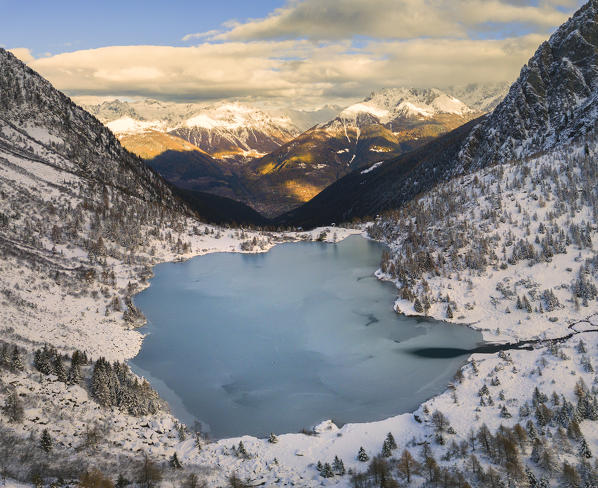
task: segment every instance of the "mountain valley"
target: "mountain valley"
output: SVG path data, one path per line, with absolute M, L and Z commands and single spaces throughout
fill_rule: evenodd
M 269 108 L 227 99 L 198 104 L 140 98 L 80 106 L 12 53 L 0 47 L 0 469 L 4 486 L 19 488 L 75 486 L 86 488 L 142 487 L 237 488 L 286 486 L 356 488 L 595 488 L 598 472 L 598 0 L 589 0 L 537 47 L 513 83 L 474 83 L 435 88 L 405 86 L 376 90 L 360 101 L 340 108 L 334 100 L 352 84 L 322 85 L 322 93 L 334 93 L 319 110 Z M 271 50 L 278 41 L 234 38 L 291 19 L 304 37 L 285 63 L 305 68 L 305 46 L 333 43 L 309 39 L 319 24 L 308 16 L 314 6 L 302 0 L 273 11 L 263 21 L 236 22 L 212 46 L 237 51 L 249 47 Z M 268 428 L 268 417 L 305 410 L 310 403 L 331 413 L 292 432 Z M 187 415 L 199 392 L 198 407 L 218 413 L 221 430 L 236 438 L 210 438 L 199 415 Z M 127 65 L 108 74 L 118 81 L 128 73 L 153 84 L 166 64 L 148 71 L 127 55 Z M 336 418 L 332 397 L 349 413 L 360 409 L 359 422 L 343 423 Z M 243 410 L 261 418 L 260 428 L 226 420 Z M 424 381 L 408 368 L 454 364 Z M 386 395 L 393 412 L 369 417 L 368 406 Z M 354 27 L 352 33 L 351 56 L 367 50 Z M 203 44 L 183 49 L 198 52 L 207 48 L 210 32 L 190 36 Z M 342 67 L 317 65 L 334 81 Z M 397 393 L 390 390 L 403 379 L 413 383 Z M 262 70 L 246 68 L 247 83 Z M 292 428 L 312 421 L 298 414 Z M 133 358 L 143 359 L 151 374 L 139 368 Z M 438 52 L 451 58 L 441 38 Z M 519 2 L 508 2 L 508 12 L 517 11 Z M 431 327 L 443 333 L 432 343 Z M 64 60 L 90 54 L 62 54 Z M 425 393 L 436 380 L 441 389 Z M 358 24 L 368 26 L 363 10 Z

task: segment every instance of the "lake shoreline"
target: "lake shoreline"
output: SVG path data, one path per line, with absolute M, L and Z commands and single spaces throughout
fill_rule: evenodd
M 294 425 L 286 428 L 269 420 L 260 431 L 264 436 L 271 430 L 282 432 L 294 431 L 320 423 L 325 418 L 336 418 L 343 423 L 366 422 L 377 421 L 416 409 L 422 401 L 445 390 L 453 375 L 468 359 L 469 353 L 457 358 L 444 358 L 451 364 L 446 372 L 443 366 L 436 372 L 434 364 L 417 358 L 404 359 L 407 348 L 446 343 L 470 343 L 470 347 L 475 347 L 482 338 L 477 331 L 452 324 L 447 327 L 434 320 L 401 318 L 389 306 L 396 296 L 392 284 L 381 281 L 375 276 L 383 244 L 358 236 L 338 243 L 334 247 L 308 242 L 291 243 L 287 246 L 280 246 L 258 259 L 252 256 L 240 254 L 212 254 L 199 261 L 189 261 L 159 268 L 152 282 L 153 290 L 136 296 L 136 303 L 149 319 L 153 329 L 145 329 L 152 334 L 144 338 L 144 349 L 131 363 L 163 381 L 173 390 L 178 392 L 189 412 L 194 412 L 188 405 L 189 398 L 201 397 L 195 401 L 206 402 L 196 389 L 206 388 L 199 379 L 195 389 L 180 382 L 177 375 L 163 370 L 159 374 L 155 367 L 180 368 L 177 362 L 184 361 L 186 370 L 199 372 L 200 377 L 211 371 L 219 377 L 231 368 L 231 361 L 249 354 L 247 365 L 262 364 L 258 356 L 271 355 L 268 351 L 286 347 L 284 340 L 277 345 L 268 341 L 283 330 L 292 330 L 294 335 L 305 329 L 306 336 L 299 343 L 307 339 L 309 345 L 305 351 L 317 352 L 318 356 L 308 361 L 310 368 L 316 371 L 330 360 L 335 364 L 348 363 L 341 368 L 335 366 L 327 373 L 325 368 L 313 378 L 325 378 L 325 389 L 317 386 L 318 396 L 311 398 L 310 394 L 297 404 L 291 403 L 279 410 L 293 412 Z M 282 381 L 281 385 L 298 375 L 297 368 L 283 362 L 277 368 L 290 368 L 279 375 L 268 373 L 274 383 L 263 382 L 262 386 L 250 386 L 255 380 L 245 374 L 245 365 L 229 379 L 218 380 L 222 387 L 216 385 L 209 396 L 222 397 L 226 403 L 240 395 L 234 402 L 241 401 L 235 408 L 237 417 L 246 401 L 262 401 L 264 387 L 277 389 L 276 381 Z M 200 317 L 204 329 L 206 320 L 216 320 L 218 327 L 211 332 L 206 329 L 195 339 L 198 329 L 193 320 L 181 330 L 170 324 L 182 311 L 189 300 L 197 300 L 187 293 L 198 287 L 205 287 L 207 300 L 204 305 L 196 304 L 192 317 Z M 341 386 L 347 390 L 342 396 L 366 396 L 368 407 L 367 414 L 349 414 L 361 402 L 347 401 L 323 414 L 308 417 L 314 402 L 327 397 Z M 274 300 L 276 307 L 267 316 L 288 302 L 289 306 L 296 307 L 302 300 L 303 292 L 312 297 L 299 309 L 291 309 L 270 325 L 252 315 L 263 296 Z M 200 344 L 192 350 L 200 358 L 224 347 L 219 358 L 212 359 L 219 365 L 220 357 L 227 358 L 223 366 L 194 366 L 192 362 L 177 357 L 191 355 L 177 337 L 184 337 L 186 342 Z M 227 344 L 238 341 L 244 329 L 237 322 L 248 322 L 258 328 L 250 337 L 257 337 L 264 343 L 253 353 L 248 352 L 253 347 L 251 341 L 241 347 L 233 346 L 234 353 L 226 353 Z M 407 388 L 408 380 L 390 381 L 391 369 L 385 375 L 383 367 L 414 370 L 408 377 L 413 386 Z M 222 334 L 223 325 L 235 331 L 235 340 L 224 339 L 203 351 L 203 342 L 213 340 L 214 334 Z M 376 405 L 391 402 L 386 410 L 378 413 L 368 404 L 377 396 Z M 302 386 L 298 389 L 289 385 L 289 394 L 295 396 L 311 382 L 306 377 L 301 382 Z M 226 302 L 234 303 L 239 312 L 228 320 Z M 378 389 L 386 394 L 366 395 L 377 381 L 386 383 Z M 252 432 L 245 425 L 259 425 L 254 422 L 238 420 L 240 432 Z M 318 339 L 318 334 L 332 335 L 343 347 L 330 345 L 330 339 Z M 195 410 L 194 416 L 210 423 L 209 416 L 198 414 L 205 409 Z M 304 354 L 301 349 L 285 352 L 282 357 Z M 428 375 L 422 386 L 415 386 L 420 374 Z M 252 288 L 252 294 L 246 306 L 241 299 Z M 278 399 L 273 397 L 259 409 L 264 410 Z M 169 358 L 170 351 L 176 351 L 177 363 Z M 370 384 L 375 377 L 373 371 L 385 377 Z M 343 359 L 347 350 L 357 357 Z M 219 436 L 217 428 L 216 436 L 227 439 L 234 431 Z M 407 400 L 401 398 L 408 389 L 412 391 Z M 299 263 L 297 268 L 287 268 L 288 263 Z M 226 301 L 221 301 L 219 289 L 225 293 Z M 360 381 L 367 388 L 359 394 Z M 202 381 L 209 383 L 214 379 L 209 375 Z M 372 280 L 361 280 L 365 272 Z M 281 357 L 273 355 L 271 361 L 280 361 Z M 173 303 L 174 309 L 168 313 L 169 303 Z M 155 366 L 150 361 L 159 361 L 161 365 Z M 396 350 L 400 352 L 400 357 L 390 352 Z M 209 319 L 214 312 L 218 319 Z M 359 337 L 354 346 L 352 337 Z M 243 267 L 238 270 L 229 263 Z M 351 379 L 345 377 L 354 370 Z M 289 283 L 286 275 L 294 277 Z M 367 341 L 375 340 L 370 347 Z M 160 330 L 167 324 L 167 331 Z M 406 360 L 405 366 L 397 366 Z M 284 292 L 276 290 L 284 288 Z M 156 352 L 161 348 L 164 352 Z M 253 396 L 260 391 L 258 397 Z

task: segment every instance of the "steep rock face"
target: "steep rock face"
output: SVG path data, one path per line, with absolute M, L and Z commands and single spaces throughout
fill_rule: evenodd
M 108 128 L 7 51 L 0 49 L 0 197 L 0 202 L 33 210 L 35 218 L 41 220 L 36 229 L 45 240 L 46 227 L 60 215 L 63 219 L 56 224 L 57 228 L 67 226 L 65 215 L 73 216 L 72 228 L 79 231 L 83 221 L 79 214 L 97 208 L 101 214 L 115 213 L 118 223 L 102 227 L 93 227 L 91 234 L 108 238 L 117 237 L 123 243 L 138 243 L 140 238 L 135 232 L 143 222 L 158 226 L 165 214 L 177 219 L 191 215 L 193 210 L 200 211 L 200 216 L 220 222 L 235 220 L 234 212 L 243 211 L 251 223 L 256 222 L 259 216 L 242 205 L 224 198 L 212 199 L 204 194 L 198 197 L 189 192 L 179 193 L 140 158 L 126 150 Z M 191 169 L 193 176 L 198 178 L 215 175 L 225 188 L 229 181 L 209 156 L 196 150 L 186 151 L 182 154 L 193 154 L 203 158 L 198 166 Z M 8 228 L 0 226 L 0 248 Z M 13 213 L 0 210 L 0 214 L 18 220 Z M 156 166 L 168 165 L 168 160 L 153 161 Z M 57 236 L 62 232 L 52 232 Z
M 507 96 L 489 116 L 475 129 L 462 150 L 458 170 L 479 168 L 491 164 L 529 157 L 537 153 L 551 150 L 561 145 L 581 140 L 596 132 L 598 108 L 598 1 L 590 0 L 547 41 L 543 43 L 521 72 L 519 79 L 512 85 Z

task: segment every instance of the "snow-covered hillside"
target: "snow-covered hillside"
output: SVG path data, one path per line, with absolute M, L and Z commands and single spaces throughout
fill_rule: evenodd
M 499 108 L 479 125 L 458 157 L 446 162 L 446 167 L 427 166 L 403 181 L 417 189 L 417 198 L 377 218 L 367 232 L 390 245 L 378 275 L 397 284 L 396 311 L 448 320 L 481 329 L 489 343 L 475 350 L 446 392 L 426 402 L 414 412 L 377 422 L 336 426 L 331 420 L 301 433 L 277 433 L 264 440 L 248 437 L 211 441 L 171 416 L 148 384 L 138 380 L 121 362 L 136 353 L 143 337 L 134 328 L 144 322 L 131 297 L 148 284 L 153 264 L 216 251 L 262 252 L 281 241 L 318 238 L 320 232 L 280 234 L 212 227 L 197 220 L 153 171 L 123 149 L 108 130 L 11 55 L 0 49 L 0 324 L 0 452 L 3 475 L 36 486 L 54 484 L 107 486 L 120 475 L 119 484 L 170 485 L 202 486 L 477 487 L 594 487 L 598 478 L 598 378 L 596 370 L 598 343 L 598 176 L 595 104 L 598 1 L 592 0 L 542 47 Z M 332 154 L 356 158 L 342 139 L 363 139 L 363 129 L 342 135 Z M 386 170 L 386 163 L 357 173 L 361 186 Z M 442 349 L 413 351 L 426 357 L 453 352 Z M 335 228 L 338 239 L 357 231 Z M 418 187 L 421 177 L 430 176 L 430 185 Z

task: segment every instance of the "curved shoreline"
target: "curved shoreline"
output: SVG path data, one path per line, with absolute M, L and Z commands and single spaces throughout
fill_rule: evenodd
M 425 396 L 421 397 L 418 401 L 405 406 L 402 408 L 397 408 L 387 412 L 382 415 L 367 417 L 356 422 L 351 420 L 346 420 L 345 422 L 336 424 L 340 427 L 340 426 L 348 424 L 365 425 L 390 419 L 403 415 L 412 413 L 417 410 L 420 406 L 431 398 L 441 394 L 446 391 L 450 384 L 452 379 L 452 375 L 456 373 L 460 369 L 469 361 L 470 351 L 466 350 L 463 354 L 458 354 L 454 356 L 467 356 L 460 359 L 457 365 L 457 361 L 450 361 L 450 371 L 445 371 L 441 374 L 430 373 L 436 378 L 437 376 L 440 380 L 437 385 L 435 381 L 425 380 L 425 386 L 420 385 L 417 389 L 423 391 Z M 176 404 L 180 405 L 184 404 L 184 394 L 179 395 L 170 389 L 170 395 L 166 395 L 172 403 L 173 399 Z M 434 318 L 420 317 L 414 317 L 411 319 L 417 322 L 434 323 L 438 322 L 437 327 L 440 326 L 441 321 Z M 477 336 L 473 341 L 469 341 L 470 348 L 472 346 L 481 339 L 481 332 L 474 329 L 468 328 L 474 333 L 479 335 L 479 339 Z M 144 367 L 146 371 L 152 371 L 148 366 L 149 362 L 145 364 L 138 367 L 141 369 L 141 374 L 143 374 Z M 451 327 L 457 327 L 456 332 L 458 334 L 462 334 L 465 332 L 458 332 L 458 328 L 461 328 L 462 324 L 450 324 Z M 192 414 L 191 414 L 186 417 L 188 418 L 192 418 L 191 423 L 194 420 L 205 420 L 200 418 L 199 418 Z M 241 434 L 236 434 L 232 437 L 230 435 L 221 437 L 218 439 L 223 440 L 230 438 L 234 438 Z M 393 291 L 391 290 L 388 304 L 392 306 L 393 295 L 394 297 Z M 337 242 L 343 240 L 352 234 L 354 235 L 358 233 L 353 232 L 336 241 Z M 401 346 L 401 351 L 408 354 L 409 350 L 404 348 L 409 346 Z M 426 340 L 422 343 L 421 337 L 418 341 L 413 344 L 414 346 L 418 344 L 423 345 L 426 341 Z M 290 429 L 282 431 L 291 433 L 296 431 L 293 426 Z M 322 423 L 319 419 L 315 424 L 307 424 L 311 429 L 311 426 L 318 425 Z M 421 327 L 416 324 L 409 323 L 407 327 Z M 368 276 L 377 276 L 375 272 L 369 272 Z M 387 286 L 383 280 L 377 279 L 373 281 L 377 281 Z M 389 316 L 394 315 L 390 308 L 388 310 Z M 270 246 L 268 249 L 263 251 L 264 253 L 270 250 L 275 246 Z M 380 244 L 384 244 L 374 240 L 367 238 L 366 239 Z M 285 243 L 291 244 L 294 242 L 298 242 L 301 240 L 297 240 Z M 387 305 L 381 304 L 382 307 L 386 310 Z M 408 338 L 401 338 L 401 342 L 403 342 Z M 168 386 L 163 380 L 158 380 L 167 386 Z M 178 411 L 177 416 L 183 420 Z M 156 378 L 151 372 L 149 376 Z M 329 419 L 322 422 L 330 422 L 330 417 Z M 178 260 L 178 262 L 187 261 L 188 260 Z M 435 341 L 440 344 L 444 341 Z M 362 238 L 366 237 L 360 232 Z M 376 260 L 376 266 L 378 266 L 378 260 Z M 161 389 L 161 396 L 164 396 Z M 163 265 L 168 263 L 159 263 Z M 383 302 L 386 303 L 386 297 Z M 239 254 L 247 254 L 245 253 L 236 253 Z M 189 412 L 188 408 L 184 409 Z M 155 326 L 160 324 L 152 324 Z M 180 393 L 184 393 L 183 389 Z M 401 398 L 400 394 L 397 398 Z M 323 419 L 327 417 L 319 417 Z M 154 323 L 156 319 L 154 316 Z M 459 343 L 458 340 L 455 344 Z M 391 283 L 387 284 L 391 286 Z M 147 332 L 151 334 L 151 331 Z M 448 356 L 447 359 L 451 359 Z M 134 361 L 134 357 L 133 359 L 130 361 Z M 176 411 L 181 409 L 175 409 Z M 429 332 L 424 334 L 429 334 Z M 203 255 L 209 254 L 207 253 Z

